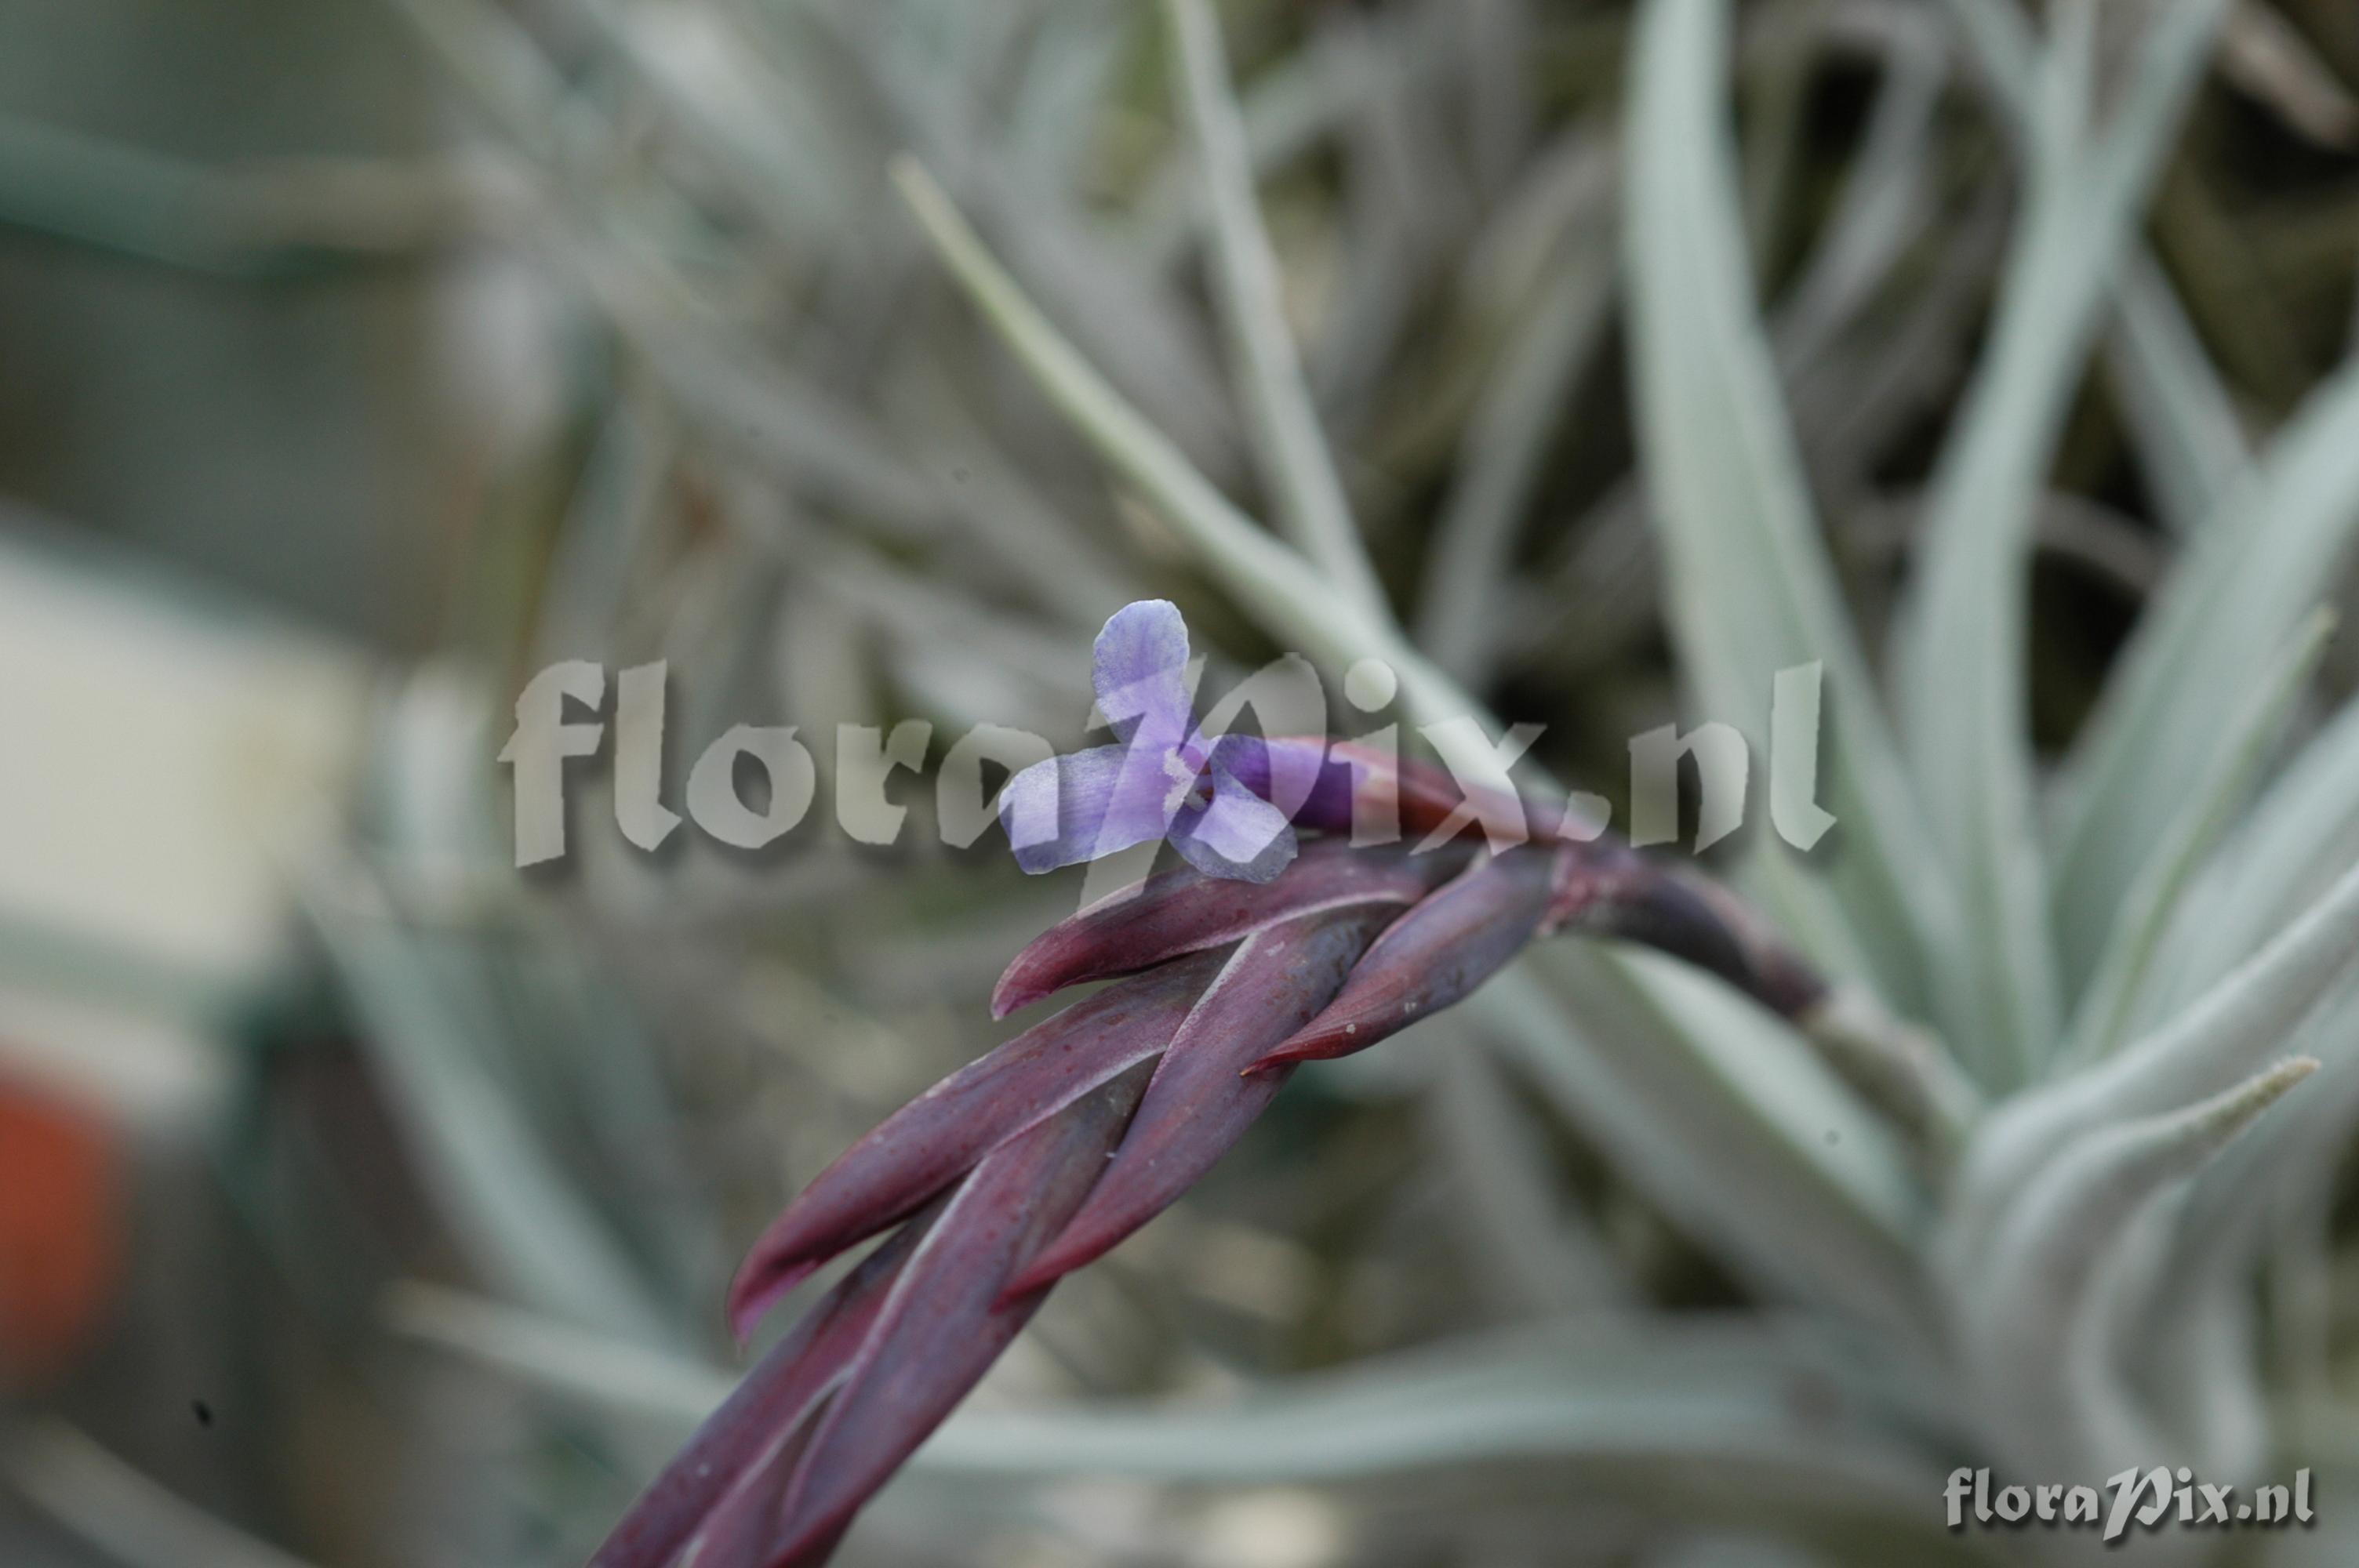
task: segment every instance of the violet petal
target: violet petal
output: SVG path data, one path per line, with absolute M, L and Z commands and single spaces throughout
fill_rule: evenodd
M 1167 832 L 1172 845 L 1190 865 L 1209 876 L 1257 883 L 1269 882 L 1295 859 L 1296 837 L 1284 814 L 1275 806 L 1252 793 L 1216 760 L 1207 768 L 1212 781 L 1212 795 L 1208 805 L 1182 807 Z
M 1001 793 L 997 809 L 1020 868 L 1033 875 L 1098 858 L 1162 837 L 1170 817 L 1165 807 L 1174 783 L 1164 765 L 1166 753 L 1137 746 L 1111 745 L 1044 760 L 1016 773 Z
M 1192 727 L 1191 702 L 1185 674 L 1190 653 L 1186 626 L 1177 608 L 1167 600 L 1138 600 L 1124 607 L 1105 622 L 1093 645 L 1093 687 L 1100 709 L 1120 741 L 1161 753 L 1180 745 Z
M 1328 762 L 1326 741 L 1313 738 L 1266 740 L 1257 735 L 1233 733 L 1197 742 L 1209 764 L 1225 770 L 1250 792 L 1277 807 L 1290 820 L 1324 831 L 1337 831 L 1328 819 L 1335 816 L 1335 804 L 1343 805 L 1342 827 L 1348 828 L 1350 770 Z M 1305 812 L 1321 818 L 1317 822 L 1304 820 Z

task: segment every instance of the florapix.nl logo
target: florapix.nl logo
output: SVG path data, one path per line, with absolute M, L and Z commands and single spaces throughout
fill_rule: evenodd
M 769 848 L 810 822 L 827 767 L 830 821 L 853 843 L 882 847 L 903 843 L 911 818 L 907 792 L 930 787 L 930 825 L 943 845 L 964 849 L 1002 819 L 1000 781 L 1054 761 L 1058 752 L 1047 738 L 1019 728 L 984 723 L 951 736 L 919 718 L 884 728 L 846 722 L 818 737 L 793 724 L 733 723 L 701 746 L 681 782 L 669 778 L 669 669 L 660 661 L 610 671 L 596 662 L 574 659 L 548 665 L 527 681 L 515 704 L 516 723 L 498 757 L 512 772 L 515 865 L 524 869 L 560 860 L 569 853 L 569 795 L 593 778 L 611 799 L 614 823 L 627 844 L 652 854 L 686 824 L 715 843 L 745 851 Z M 1714 719 L 1686 729 L 1665 723 L 1628 738 L 1627 838 L 1638 847 L 1675 843 L 1680 836 L 1681 767 L 1692 768 L 1696 785 L 1692 849 L 1701 851 L 1734 833 L 1748 818 L 1756 746 L 1734 724 Z M 1426 837 L 1434 843 L 1477 826 L 1494 848 L 1526 840 L 1535 830 L 1516 772 L 1546 727 L 1524 722 L 1495 731 L 1470 714 L 1416 724 L 1408 742 L 1398 721 L 1355 729 L 1343 743 L 1391 759 L 1415 744 L 1430 751 L 1464 802 L 1462 814 Z M 1766 710 L 1769 827 L 1798 850 L 1816 846 L 1836 821 L 1818 799 L 1822 665 L 1811 662 L 1775 673 Z M 1324 687 L 1307 660 L 1289 654 L 1263 666 L 1212 702 L 1193 731 L 1203 752 L 1249 717 L 1259 734 L 1327 744 L 1329 708 Z M 1398 695 L 1398 676 L 1379 660 L 1355 663 L 1340 682 L 1347 708 L 1361 719 L 1384 714 Z M 1594 838 L 1613 825 L 1614 806 L 1603 795 L 1577 790 L 1550 818 L 1562 836 Z M 1353 816 L 1352 841 L 1368 845 L 1398 842 L 1401 824 L 1377 802 Z M 1006 826 L 1018 846 L 1064 830 L 1058 819 L 1010 816 Z M 1191 691 L 1203 662 L 1187 666 Z M 1107 723 L 1103 699 L 1091 718 Z

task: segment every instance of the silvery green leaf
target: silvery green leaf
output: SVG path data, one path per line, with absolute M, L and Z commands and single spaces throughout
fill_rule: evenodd
M 2162 521 L 2180 537 L 2190 536 L 2213 517 L 2252 460 L 2243 426 L 2169 278 L 2150 256 L 2136 257 L 2122 276 L 2117 330 L 2107 341 L 2107 365 L 2122 402 L 2142 470 Z
M 1135 38 L 1133 16 L 1125 8 L 1084 6 L 1059 17 L 1057 25 L 1040 28 L 1022 66 L 1022 81 L 1011 96 L 1009 154 L 1048 185 L 1063 189 L 1076 187 L 1084 176 L 1099 117 Z
M 2359 530 L 2359 361 L 2352 361 L 2314 391 L 2190 550 L 2134 633 L 2098 709 L 2076 747 L 2060 786 L 2056 920 L 2067 943 L 2086 946 L 2176 813 L 2223 749 L 2234 712 Z
M 1261 71 L 1245 90 L 1240 113 L 1256 176 L 1278 170 L 1314 148 L 1356 109 L 1359 97 L 1371 91 L 1391 90 L 1397 79 L 1380 70 L 1388 32 L 1423 30 L 1427 40 L 1439 33 L 1434 24 L 1448 18 L 1390 13 L 1364 27 L 1322 29 L 1299 49 Z M 1207 219 L 1205 181 L 1195 165 L 1194 148 L 1178 144 L 1147 181 L 1135 205 L 1136 247 L 1145 266 L 1166 271 Z M 1407 45 L 1390 50 L 1395 65 L 1419 72 L 1440 66 L 1441 49 Z
M 2310 1088 L 2277 1110 L 2267 1137 L 2239 1140 L 2205 1165 L 2182 1196 L 2139 1222 L 2157 1235 L 2126 1277 L 2111 1281 L 2112 1309 L 2124 1342 L 2123 1363 L 2147 1368 L 2149 1394 L 2179 1439 L 2198 1447 L 2208 1471 L 2251 1475 L 2268 1452 L 2270 1435 L 2253 1283 L 2273 1241 L 2288 1234 L 2287 1218 L 2330 1203 L 2359 1108 L 2359 1078 L 2346 1056 L 2359 1019 L 2359 991 L 2347 980 L 2295 1039 L 2301 1049 L 2341 1054 Z M 2278 1333 L 2272 1358 L 2282 1376 L 2291 1369 L 2299 1337 Z M 2283 1305 L 2295 1290 L 2291 1281 L 2272 1280 L 2271 1299 Z
M 1250 154 L 1230 81 L 1219 29 L 1207 0 L 1166 0 L 1165 12 L 1183 99 L 1208 186 L 1219 302 L 1247 416 L 1247 436 L 1282 527 L 1334 586 L 1372 617 L 1389 615 L 1386 600 L 1368 562 L 1281 308 L 1279 270 L 1259 210 Z
M 2182 903 L 2158 973 L 2166 981 L 2140 1011 L 2140 1022 L 2147 1025 L 2189 1003 L 2320 895 L 2341 870 L 2359 860 L 2359 704 L 2349 705 L 2311 738 L 2255 806 Z
M 1783 1299 L 1817 1300 L 1908 1334 L 1921 1331 L 1923 1305 L 1905 1242 L 1915 1227 L 1911 1179 L 1887 1136 L 1786 1030 L 1712 982 L 1651 956 L 1611 954 L 1581 944 L 1535 951 L 1479 991 L 1473 1001 L 1484 1026 L 1582 1133 L 1609 1153 L 1649 1197 L 1745 1276 Z
M 664 1344 L 674 1336 L 603 1224 L 549 1159 L 536 1128 L 486 1065 L 485 1033 L 495 1016 L 481 996 L 466 1006 L 473 954 L 423 938 L 406 927 L 372 876 L 356 864 L 315 896 L 311 912 L 405 1133 L 418 1154 L 420 1173 L 479 1267 L 523 1301 L 640 1342 Z
M 644 5 L 631 0 L 586 0 L 578 7 L 617 57 L 645 81 L 661 104 L 728 175 L 752 208 L 786 242 L 817 247 L 850 224 L 857 207 L 843 184 L 847 137 L 810 81 L 790 84 L 768 72 L 766 59 L 724 9 Z
M 2331 1200 L 2354 1122 L 2359 1122 L 2359 1071 L 2351 1059 L 2354 1041 L 2359 1041 L 2359 983 L 2346 978 L 2293 1040 L 2297 1048 L 2325 1062 L 2329 1069 L 2311 1090 L 2286 1108 L 2268 1140 L 2239 1144 L 2226 1152 L 2199 1177 L 2175 1227 L 2172 1248 L 2155 1271 L 2153 1294 L 2159 1302 L 2181 1286 L 2196 1292 L 2215 1276 L 2246 1281 L 2268 1244 L 2277 1219 L 2306 1203 Z
M 1088 1475 L 1203 1485 L 1339 1481 L 1517 1459 L 1549 1461 L 1551 1491 L 1593 1479 L 1626 1497 L 1634 1484 L 1667 1506 L 1692 1495 L 1693 1466 L 1709 1464 L 1719 1480 L 1790 1505 L 1822 1501 L 1832 1519 L 1870 1518 L 1888 1531 L 1916 1519 L 1938 1475 L 1875 1423 L 1879 1407 L 1850 1397 L 1840 1365 L 1798 1338 L 1746 1322 L 1690 1318 L 1675 1326 L 1613 1319 L 1491 1335 L 1356 1366 L 1341 1372 L 1256 1388 L 1224 1406 L 1153 1403 L 1036 1411 L 962 1410 L 911 1461 L 916 1474 L 1026 1482 Z M 536 1314 L 423 1286 L 403 1285 L 386 1304 L 396 1329 L 542 1386 L 676 1432 L 684 1432 L 728 1393 L 728 1376 L 694 1361 L 655 1354 Z M 1833 1420 L 1798 1418 L 1797 1389 L 1824 1390 Z M 1924 1544 L 1937 1553 L 1947 1536 L 1930 1527 Z M 1922 1400 L 1903 1379 L 1886 1394 Z
M 2006 272 L 1991 342 L 1937 465 L 1899 643 L 1902 709 L 1927 816 L 1961 885 L 1973 1015 L 1951 1022 L 2002 1076 L 2026 1073 L 2054 1040 L 2059 1000 L 2056 956 L 2049 945 L 2028 750 L 2025 609 L 2029 537 L 2039 494 L 2091 341 L 2136 233 L 2136 222 L 2200 71 L 2222 6 L 2219 0 L 2176 0 L 2158 15 L 2140 41 L 2117 111 L 2094 139 L 2082 139 L 2089 5 L 2065 8 L 2062 35 L 2042 59 L 2026 214 Z M 2091 955 L 2065 972 L 2085 974 Z
M 419 1281 L 407 1281 L 389 1286 L 378 1303 L 378 1315 L 393 1333 L 471 1357 L 534 1384 L 560 1390 L 683 1436 L 727 1397 L 737 1378 L 729 1370 L 685 1355 L 589 1328 L 560 1316 Z
M 1872 954 L 1886 990 L 1906 1003 L 1922 989 L 1924 957 L 1953 925 L 1942 877 L 1921 849 L 1922 834 L 1817 526 L 1756 311 L 1736 201 L 1723 82 L 1727 49 L 1727 7 L 1714 0 L 1656 0 L 1642 14 L 1626 136 L 1630 148 L 1625 237 L 1642 457 L 1668 564 L 1669 614 L 1701 714 L 1737 725 L 1762 751 L 1773 673 L 1811 660 L 1824 663 L 1835 737 L 1827 749 L 1829 809 L 1844 820 L 1848 838 L 1835 877 L 1849 947 Z
M 2188 1007 L 2104 1063 L 2049 1087 L 2017 1097 L 1995 1110 L 1977 1135 L 1957 1183 L 1957 1232 L 1968 1252 L 2062 1143 L 2086 1130 L 2176 1112 L 2239 1081 L 2287 1044 L 2359 954 L 2359 867 L 2352 867 L 2297 921 Z
M 106 1561 L 146 1568 L 305 1568 L 302 1560 L 189 1502 L 100 1444 L 82 1430 L 54 1415 L 42 1415 L 14 1422 L 0 1436 L 0 1469 L 12 1493 L 67 1534 L 97 1549 Z M 38 1561 L 47 1549 L 28 1544 Z
M 1483 686 L 1495 654 L 1502 596 L 1510 580 L 1516 530 L 1526 518 L 1549 447 L 1579 377 L 1601 343 L 1609 322 L 1615 281 L 1611 253 L 1602 246 L 1581 246 L 1562 261 L 1523 330 L 1506 344 L 1469 423 L 1462 456 L 1435 531 L 1418 622 L 1418 641 L 1439 665 L 1472 686 Z
M 2190 534 L 2208 518 L 2250 457 L 2239 420 L 2166 275 L 2148 254 L 2134 255 L 2120 277 L 2116 319 L 2107 344 L 2108 365 L 2121 391 L 2137 452 L 2165 522 L 2180 535 Z M 2031 86 L 2036 43 L 2014 0 L 1950 0 L 1949 7 L 2006 114 L 2006 127 L 2029 152 L 2035 117 Z
M 2068 1058 L 2082 1063 L 2104 1055 L 2120 1041 L 2151 978 L 2154 957 L 2189 881 L 2244 805 L 2325 645 L 2333 617 L 2322 611 L 2315 612 L 2242 704 L 2221 750 L 2211 760 L 2211 772 L 2185 803 L 2114 915 L 2112 933 L 2073 1020 Z
M 1636 1288 L 1556 1170 L 1555 1161 L 1490 1052 L 1458 1051 L 1432 1065 L 1434 1083 L 1424 1101 L 1467 1230 L 1466 1249 L 1495 1292 L 1522 1316 L 1636 1304 Z
M 1237 430 L 1200 332 L 1170 285 L 1096 229 L 1063 191 L 1022 178 L 995 153 L 994 131 L 967 94 L 946 98 L 934 78 L 897 57 L 890 44 L 907 30 L 872 25 L 828 18 L 856 59 L 866 61 L 907 139 L 966 200 L 986 213 L 1009 249 L 1016 271 L 1058 305 L 1060 315 L 1111 381 L 1152 414 L 1152 423 L 1171 445 L 1200 463 L 1225 473 L 1237 460 Z
M 1791 366 L 1817 357 L 1867 301 L 1906 248 L 1922 232 L 1933 192 L 1929 160 L 1932 130 L 1949 77 L 1947 53 L 1922 13 L 1897 9 L 1888 15 L 1882 81 L 1866 131 L 1822 240 L 1779 313 L 1776 334 L 1780 359 Z
M 944 263 L 1030 373 L 1043 394 L 1126 482 L 1136 489 L 1202 558 L 1240 603 L 1275 636 L 1340 669 L 1364 657 L 1379 657 L 1397 673 L 1404 710 L 1423 722 L 1485 718 L 1481 707 L 1385 623 L 1338 595 L 1306 560 L 1255 524 L 1100 375 L 1023 294 L 921 167 L 904 157 L 894 166 L 894 178 Z M 1483 725 L 1492 734 L 1505 730 L 1492 719 Z
M 2093 1282 L 2138 1210 L 2171 1183 L 2193 1172 L 2318 1066 L 2314 1059 L 2288 1058 L 2194 1106 L 2080 1132 L 2026 1182 L 1967 1275 L 1956 1281 L 1973 1387 L 1989 1421 L 2031 1462 L 2067 1475 L 2136 1463 L 2155 1441 L 2117 1386 L 2110 1359 L 2088 1354 Z
M 1973 1562 L 1973 1551 L 1921 1519 L 1921 1492 L 1940 1486 L 1928 1462 L 1848 1409 L 1843 1388 L 1755 1334 L 1715 1324 L 1677 1329 L 1549 1328 L 1439 1347 L 1318 1378 L 1255 1390 L 1227 1406 L 966 1414 L 951 1422 L 916 1462 L 938 1472 L 1015 1477 L 1080 1473 L 1174 1482 L 1257 1485 L 1368 1479 L 1519 1459 L 1545 1462 L 1550 1496 L 1580 1498 L 1601 1487 L 1616 1498 L 1681 1519 L 1693 1505 L 1695 1465 L 1740 1496 L 1772 1493 L 1804 1533 L 1843 1525 L 1887 1543 L 1908 1538 L 1911 1562 L 1941 1562 L 1945 1547 Z M 1824 1388 L 1836 1413 L 1797 1443 L 1791 1397 L 1798 1387 Z
M 2147 1340 L 2130 1348 L 2153 1371 L 2146 1394 L 2182 1453 L 2189 1453 L 2205 1474 L 2254 1476 L 2261 1474 L 2283 1438 L 2269 1405 L 2271 1390 L 2256 1350 L 2264 1342 L 2250 1274 L 2214 1270 L 2157 1281 L 2156 1304 L 2161 1315 Z M 2284 1108 L 2290 1114 L 2308 1098 L 2306 1095 Z M 2251 1140 L 2233 1144 L 2230 1154 L 2246 1146 Z

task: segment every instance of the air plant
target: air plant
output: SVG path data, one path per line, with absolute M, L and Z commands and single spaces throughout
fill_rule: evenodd
M 619 1524 L 593 1568 L 786 1568 L 824 1562 L 859 1509 L 974 1385 L 1066 1273 L 1096 1260 L 1180 1197 L 1247 1130 L 1301 1063 L 1358 1053 L 1462 1000 L 1535 939 L 1563 930 L 1634 939 L 1701 965 L 1777 1014 L 1806 1025 L 1828 999 L 1824 983 L 1724 893 L 1661 866 L 1559 809 L 1513 802 L 1519 843 L 1468 844 L 1466 828 L 1500 827 L 1504 802 L 1477 812 L 1440 769 L 1303 738 L 1201 740 L 1186 723 L 1187 635 L 1174 607 L 1152 600 L 1114 615 L 1098 640 L 1098 691 L 1122 741 L 1035 765 L 1008 783 L 1001 807 L 1018 857 L 1036 871 L 1112 853 L 1168 833 L 1191 864 L 1110 894 L 1038 937 L 1009 964 L 991 1000 L 1001 1018 L 1081 983 L 1111 981 L 939 1083 L 862 1139 L 803 1190 L 754 1246 L 730 1292 L 730 1320 L 743 1339 L 785 1295 L 837 1256 L 890 1228 L 894 1232 L 803 1316 Z M 1368 848 L 1351 837 L 1379 808 L 1416 842 Z

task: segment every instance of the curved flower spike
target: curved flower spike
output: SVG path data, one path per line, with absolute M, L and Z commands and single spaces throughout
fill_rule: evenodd
M 1337 999 L 1299 1032 L 1247 1065 L 1247 1072 L 1266 1072 L 1284 1065 L 1353 1054 L 1462 999 L 1516 955 L 1538 934 L 1551 903 L 1553 861 L 1547 852 L 1521 847 L 1480 859 L 1388 928 L 1353 971 Z
M 1145 1089 L 1148 1070 L 1143 1064 L 1113 1079 L 992 1153 L 970 1175 L 899 1272 L 889 1296 L 798 1465 L 783 1502 L 780 1536 L 762 1563 L 817 1562 L 861 1507 L 956 1406 L 1027 1324 L 1048 1294 L 1045 1287 L 1011 1296 L 1005 1288 L 1024 1261 L 1071 1218 L 1098 1177 Z
M 1012 961 L 994 990 L 991 1011 L 999 1018 L 1070 985 L 1143 969 L 1189 953 L 1223 946 L 1274 925 L 1321 912 L 1364 905 L 1407 906 L 1419 901 L 1464 864 L 1463 854 L 1412 855 L 1402 849 L 1354 849 L 1340 839 L 1310 844 L 1283 877 L 1260 884 L 1209 877 L 1190 868 L 1178 868 L 1102 901 L 1042 933 Z
M 1747 909 L 1717 886 L 1684 878 L 1648 860 L 1627 844 L 1603 842 L 1560 850 L 1556 866 L 1553 896 L 1541 935 L 1562 930 L 1625 939 L 1655 948 L 1713 973 L 1784 1017 L 1800 1019 L 1827 998 L 1827 983 L 1789 949 L 1764 930 Z
M 788 1444 L 809 1433 L 812 1417 L 841 1380 L 885 1306 L 892 1282 L 940 1213 L 940 1206 L 919 1215 L 845 1276 L 797 1326 L 772 1347 L 628 1510 L 591 1561 L 587 1568 L 662 1568 L 679 1557 L 710 1563 L 723 1560 L 712 1537 L 732 1532 L 726 1515 L 744 1513 L 746 1499 L 735 1494 L 763 1492 L 762 1481 Z
M 969 1170 L 990 1150 L 1125 1070 L 1160 1053 L 1219 966 L 1219 955 L 1208 954 L 1173 963 L 1108 988 L 1041 1022 L 944 1079 L 866 1134 L 826 1169 L 772 1222 L 742 1265 L 729 1294 L 729 1321 L 742 1341 L 769 1308 L 830 1258 L 907 1216 Z
M 1243 1069 L 1322 1010 L 1397 911 L 1382 906 L 1322 912 L 1262 929 L 1238 946 L 1219 977 L 1174 1036 L 1112 1162 L 1074 1219 L 1008 1285 L 1011 1294 L 1037 1289 L 1098 1258 L 1168 1206 L 1212 1168 L 1268 1107 L 1289 1074 L 1282 1071 L 1245 1076 Z
M 731 1292 L 731 1317 L 742 1336 L 775 1301 L 832 1256 L 899 1224 L 762 1362 L 619 1525 L 592 1568 L 819 1568 L 864 1502 L 963 1396 L 1027 1322 L 1056 1279 L 1103 1253 L 1199 1179 L 1269 1105 L 1297 1061 L 1359 1050 L 1463 997 L 1537 935 L 1567 928 L 1639 940 L 1711 969 L 1790 1017 L 1824 998 L 1824 986 L 1717 888 L 1679 879 L 1617 842 L 1552 840 L 1543 816 L 1534 842 L 1494 854 L 1459 844 L 1431 854 L 1317 842 L 1266 883 L 1236 882 L 1198 866 L 1152 879 L 1129 897 L 1094 906 L 1045 934 L 1013 962 L 994 999 L 1001 1013 L 1077 982 L 1126 975 L 952 1075 L 859 1141 L 791 1203 L 755 1247 Z M 1419 835 L 1462 815 L 1444 776 L 1352 748 L 1280 741 L 1242 756 L 1252 765 L 1316 767 L 1300 817 L 1306 827 L 1342 834 L 1370 791 Z M 1108 630 L 1126 642 L 1105 664 L 1149 671 L 1157 700 L 1116 719 L 1127 747 L 1167 738 L 1185 653 L 1147 616 Z

